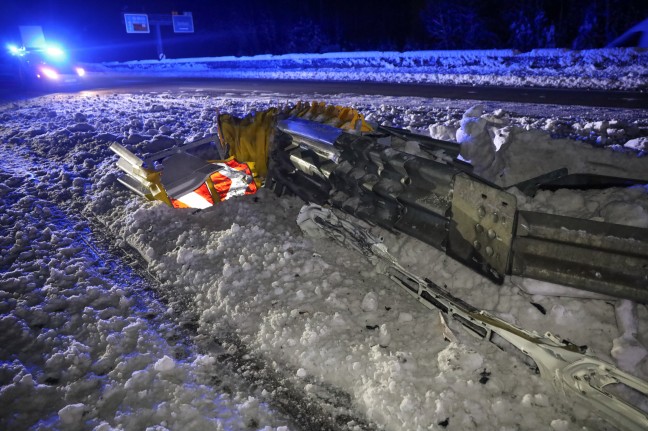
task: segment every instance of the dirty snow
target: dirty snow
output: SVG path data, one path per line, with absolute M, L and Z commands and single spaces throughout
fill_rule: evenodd
M 513 150 L 537 141 L 557 148 L 573 164 L 595 144 L 607 155 L 618 149 L 635 166 L 646 166 L 645 146 L 635 144 L 648 136 L 647 111 L 513 105 L 375 96 L 250 93 L 211 95 L 198 91 L 138 94 L 87 91 L 79 94 L 51 95 L 0 105 L 0 197 L 0 286 L 2 316 L 0 320 L 0 429 L 187 430 L 255 429 L 266 430 L 308 429 L 285 404 L 287 397 L 318 408 L 317 413 L 333 419 L 318 429 L 453 430 L 612 429 L 594 413 L 565 399 L 515 355 L 458 333 L 449 343 L 440 317 L 401 292 L 361 256 L 330 241 L 304 236 L 294 222 L 303 202 L 261 189 L 256 195 L 232 199 L 207 210 L 174 210 L 158 202 L 147 202 L 123 189 L 116 180 L 115 156 L 107 149 L 112 142 L 121 142 L 139 155 L 196 138 L 213 129 L 216 111 L 238 114 L 314 98 L 335 104 L 355 106 L 374 123 L 393 125 L 434 136 Z M 499 287 L 411 237 L 385 235 L 387 246 L 405 267 L 448 288 L 455 296 L 527 329 L 558 334 L 635 375 L 648 378 L 646 306 L 592 295 L 513 276 Z M 648 227 L 648 191 L 647 187 L 608 190 L 540 192 L 534 199 L 517 197 L 524 208 Z M 522 150 L 513 160 L 500 156 L 489 147 L 492 163 L 482 169 L 534 170 L 539 157 Z

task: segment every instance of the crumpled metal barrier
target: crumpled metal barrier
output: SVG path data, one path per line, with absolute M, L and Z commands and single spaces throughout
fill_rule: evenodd
M 215 143 L 218 139 L 212 135 L 177 147 L 173 147 L 150 155 L 145 159 L 140 158 L 118 143 L 113 143 L 110 149 L 119 156 L 117 167 L 124 173 L 117 179 L 121 184 L 137 194 L 149 200 L 158 200 L 176 208 L 192 208 L 203 209 L 234 196 L 254 193 L 258 190 L 249 166 L 230 158 L 223 160 L 205 160 L 189 153 L 190 150 Z
M 387 229 L 404 232 L 445 252 L 450 256 L 495 282 L 502 283 L 506 275 L 518 275 L 570 286 L 610 296 L 648 303 L 648 229 L 519 210 L 516 197 L 500 187 L 474 174 L 471 166 L 458 158 L 459 145 L 401 131 L 382 128 L 375 133 L 348 133 L 333 127 L 296 118 L 279 121 L 275 141 L 266 185 L 280 194 L 290 192 L 309 202 L 331 205 L 359 218 Z M 408 151 L 408 141 L 417 140 L 416 151 Z M 534 184 L 535 190 L 543 184 L 539 178 Z M 591 185 L 599 187 L 601 183 L 595 179 Z M 551 186 L 555 179 L 550 175 Z
M 189 143 L 173 146 L 142 159 L 117 142 L 109 148 L 120 157 L 116 165 L 125 175 L 118 178 L 119 182 L 132 191 L 151 200 L 159 200 L 177 208 L 206 208 L 233 196 L 254 193 L 265 182 L 270 148 L 274 138 L 277 122 L 283 118 L 294 117 L 307 119 L 331 126 L 335 130 L 352 130 L 358 133 L 372 131 L 371 127 L 356 109 L 313 101 L 297 103 L 293 106 L 274 107 L 239 117 L 228 114 L 219 114 L 217 118 L 218 133 Z M 193 153 L 197 148 L 211 144 L 217 147 L 218 159 L 200 157 Z

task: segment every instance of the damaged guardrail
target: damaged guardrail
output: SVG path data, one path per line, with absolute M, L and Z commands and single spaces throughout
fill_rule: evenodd
M 520 210 L 515 196 L 496 184 L 474 174 L 471 165 L 458 158 L 460 145 L 409 133 L 404 130 L 381 127 L 377 132 L 361 134 L 344 132 L 334 127 L 297 118 L 290 118 L 279 123 L 272 152 L 266 185 L 280 194 L 290 192 L 309 202 L 331 205 L 366 221 L 390 230 L 403 232 L 431 245 L 497 283 L 502 283 L 506 275 L 518 275 L 570 286 L 596 293 L 648 303 L 648 229 Z M 545 184 L 553 187 L 577 184 L 581 187 L 648 181 L 648 176 L 636 178 L 620 178 L 582 172 L 571 174 L 564 168 L 520 184 L 520 190 L 532 193 Z M 416 154 L 407 151 L 407 142 L 414 139 L 419 143 Z M 600 166 L 592 169 L 596 174 Z
M 460 144 L 413 134 L 405 130 L 385 127 L 373 131 L 356 111 L 317 104 L 303 104 L 287 112 L 272 110 L 244 119 L 219 119 L 219 133 L 151 155 L 142 160 L 117 143 L 110 147 L 120 158 L 117 165 L 126 174 L 119 181 L 133 191 L 149 199 L 157 199 L 175 207 L 205 208 L 235 195 L 254 193 L 262 183 L 280 195 L 287 192 L 298 196 L 308 203 L 329 204 L 357 217 L 390 230 L 403 232 L 433 246 L 496 283 L 502 283 L 506 274 L 527 277 L 648 304 L 648 229 L 523 210 L 519 208 L 516 196 L 508 191 L 511 186 L 530 196 L 541 188 L 577 187 L 582 188 L 648 183 L 648 170 L 634 169 L 631 175 L 624 170 L 625 159 L 614 157 L 607 160 L 593 149 L 587 159 L 567 168 L 560 166 L 549 172 L 536 169 L 526 175 L 506 178 L 477 176 L 471 164 L 460 158 Z M 191 152 L 204 146 L 212 147 L 213 160 L 202 158 Z M 351 126 L 352 132 L 305 118 L 321 119 Z M 416 140 L 415 150 L 409 143 Z

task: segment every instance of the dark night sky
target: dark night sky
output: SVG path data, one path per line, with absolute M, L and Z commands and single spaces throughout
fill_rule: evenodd
M 126 34 L 122 14 L 126 12 L 137 13 L 165 13 L 191 11 L 194 16 L 195 34 L 174 34 L 169 26 L 162 29 L 165 51 L 170 58 L 200 56 L 353 50 L 462 49 L 490 48 L 573 47 L 582 48 L 602 46 L 636 22 L 648 17 L 648 2 L 637 0 L 521 0 L 517 1 L 485 0 L 248 0 L 225 1 L 221 0 L 105 0 L 96 2 L 89 0 L 0 0 L 0 26 L 4 43 L 17 39 L 17 25 L 42 25 L 46 36 L 78 49 L 77 56 L 83 60 L 120 60 L 155 58 L 155 39 L 153 34 Z

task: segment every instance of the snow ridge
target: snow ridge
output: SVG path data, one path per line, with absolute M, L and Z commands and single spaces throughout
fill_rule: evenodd
M 128 62 L 110 62 L 88 66 L 90 70 L 117 73 L 147 74 L 154 73 L 160 76 L 207 77 L 262 79 L 288 79 L 334 81 L 353 81 L 469 85 L 479 85 L 605 89 L 644 91 L 648 88 L 648 51 L 630 48 L 607 48 L 578 51 L 563 49 L 544 49 L 521 53 L 513 50 L 374 52 L 348 52 L 317 54 L 260 55 L 249 57 L 223 57 L 132 61 Z

